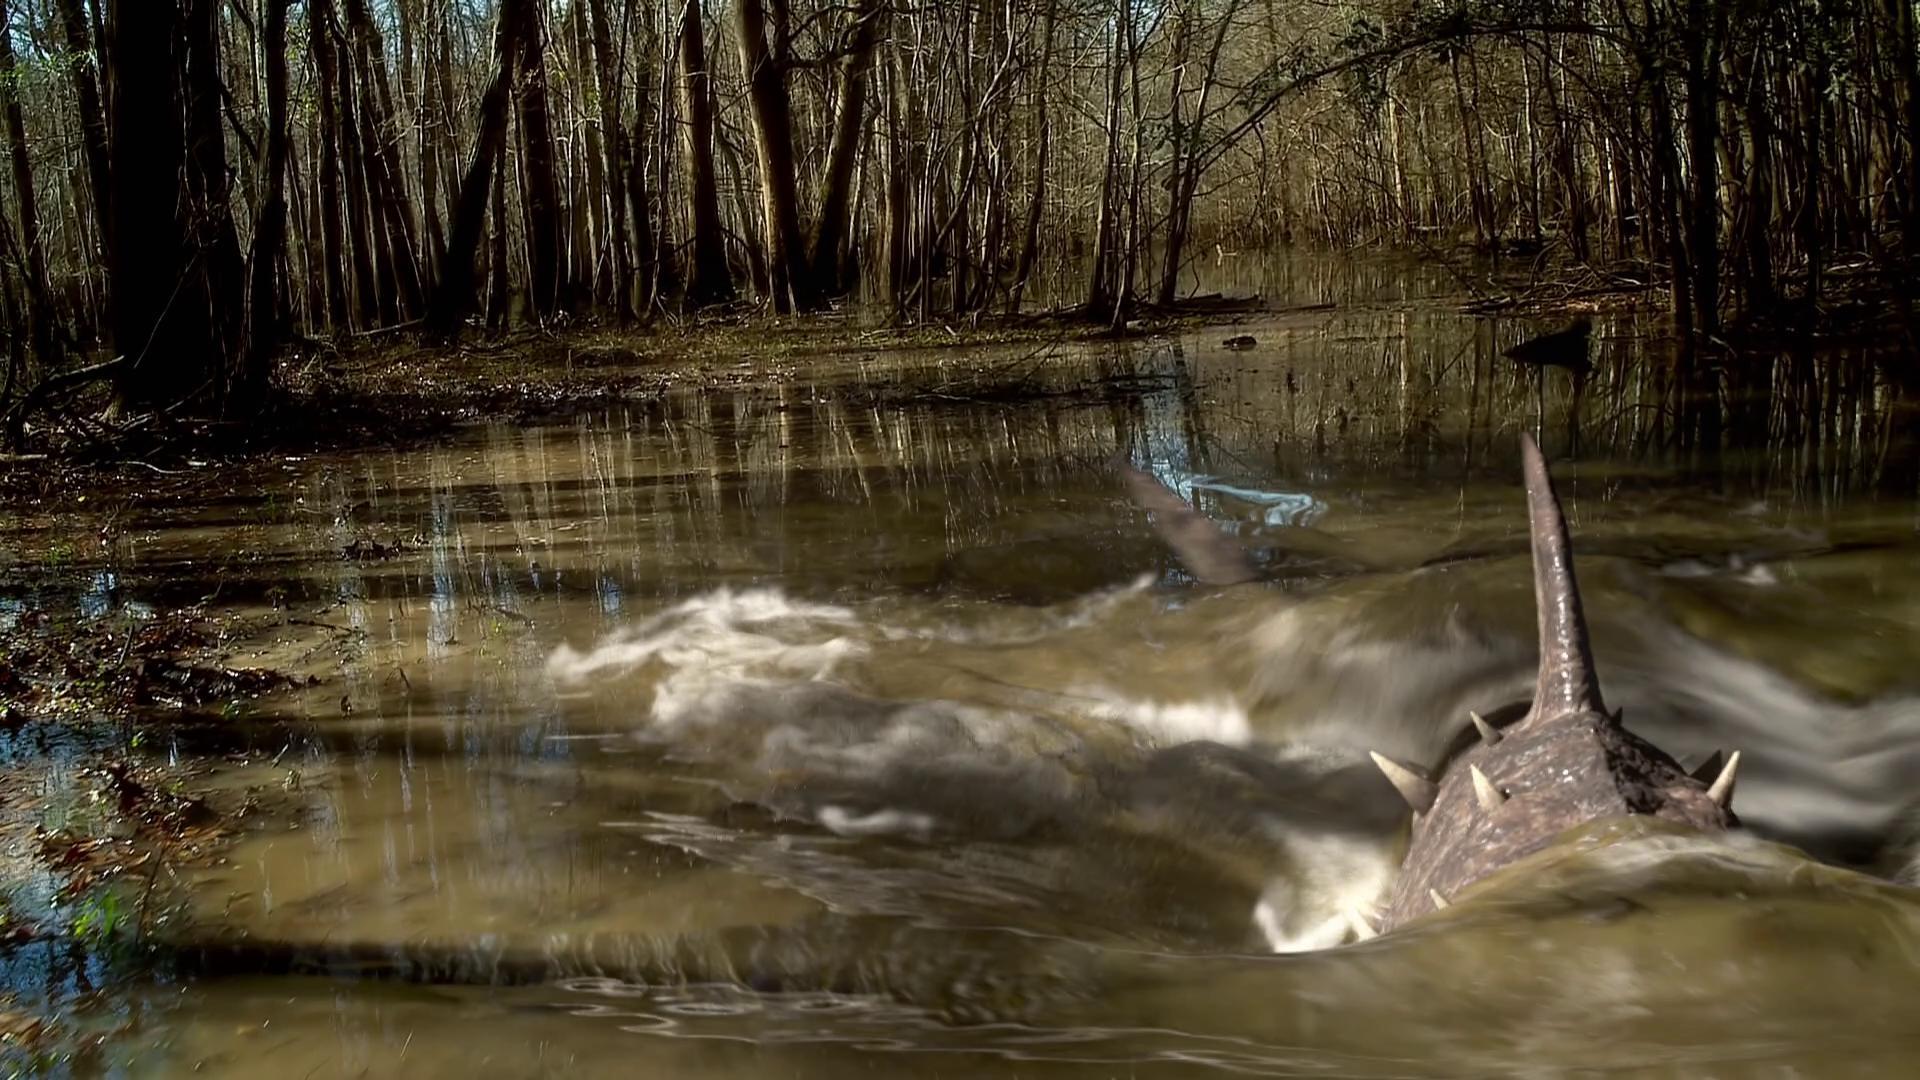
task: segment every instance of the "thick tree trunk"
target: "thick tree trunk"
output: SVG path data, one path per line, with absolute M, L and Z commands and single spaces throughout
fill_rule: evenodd
M 211 371 L 207 314 L 201 304 L 174 302 L 184 288 L 191 261 L 178 181 L 186 166 L 180 74 L 183 47 L 178 6 L 148 0 L 106 0 L 111 94 L 111 182 L 109 200 L 114 212 L 111 258 L 113 344 L 126 361 L 116 377 L 116 401 L 126 409 L 175 404 L 181 388 L 201 385 Z
M 840 278 L 841 256 L 849 223 L 849 204 L 864 131 L 868 70 L 883 14 L 877 0 L 856 0 L 851 15 L 854 22 L 846 52 L 840 63 L 841 78 L 839 100 L 828 156 L 828 167 L 810 254 L 811 278 L 822 295 L 843 293 L 847 284 Z
M 475 261 L 486 222 L 489 196 L 505 143 L 513 75 L 517 61 L 520 31 L 525 22 L 521 9 L 534 0 L 504 0 L 496 21 L 493 47 L 494 73 L 481 99 L 477 133 L 454 208 L 446 253 L 441 262 L 444 274 L 436 286 L 428 314 L 427 333 L 443 339 L 453 335 L 475 302 Z
M 707 66 L 700 0 L 684 0 L 680 29 L 681 82 L 686 118 L 686 146 L 693 255 L 687 287 L 687 303 L 695 307 L 731 300 L 735 293 L 726 259 L 719 205 L 717 171 L 715 165 L 714 103 L 710 72 Z
M 229 394 L 229 412 L 247 409 L 258 403 L 267 386 L 273 355 L 281 340 L 283 321 L 277 282 L 285 246 L 287 210 L 285 187 L 288 153 L 288 116 L 287 11 L 292 0 L 266 0 L 261 45 L 266 90 L 267 126 L 260 167 L 267 186 L 255 220 L 250 258 L 250 276 L 247 310 L 246 349 Z
M 809 311 L 817 305 L 818 289 L 809 276 L 802 247 L 789 99 L 784 72 L 768 49 L 765 14 L 760 0 L 735 0 L 738 46 L 748 82 L 748 96 L 755 132 L 760 172 L 769 294 L 775 312 Z
M 555 170 L 555 150 L 550 124 L 544 38 L 544 3 L 520 3 L 520 102 L 519 115 L 526 186 L 525 203 L 529 245 L 529 302 L 535 318 L 543 320 L 571 306 L 572 283 L 563 279 L 560 263 L 560 209 Z

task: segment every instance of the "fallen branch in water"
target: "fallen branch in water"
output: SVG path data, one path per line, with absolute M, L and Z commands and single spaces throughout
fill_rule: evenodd
M 28 392 L 0 418 L 4 423 L 6 446 L 17 448 L 21 443 L 27 418 L 36 410 L 44 407 L 57 394 L 73 391 L 92 383 L 114 377 L 127 365 L 125 356 L 111 360 L 61 373 L 44 379 Z

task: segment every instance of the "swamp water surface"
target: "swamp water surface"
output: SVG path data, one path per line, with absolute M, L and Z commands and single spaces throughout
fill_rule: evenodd
M 812 375 L 679 395 L 550 427 L 480 426 L 441 448 L 259 463 L 212 481 L 166 480 L 125 510 L 109 559 L 36 586 L 28 601 L 125 612 L 190 603 L 283 615 L 309 632 L 296 660 L 325 679 L 156 751 L 212 762 L 214 785 L 279 793 L 217 865 L 173 885 L 185 909 L 155 933 L 165 961 L 116 993 L 125 1019 L 101 1059 L 128 1076 L 1082 1076 L 1907 1075 L 1920 1051 L 1920 892 L 1899 886 L 1920 769 L 1920 545 L 1914 509 L 1850 494 L 1833 478 L 1868 451 L 1796 444 L 1689 479 L 1635 454 L 1646 346 L 1632 323 L 1602 320 L 1594 384 L 1576 404 L 1560 371 L 1542 385 L 1494 355 L 1520 328 L 1416 308 L 1288 315 L 1248 325 L 1259 347 L 1227 352 L 1222 329 L 1159 342 L 839 358 Z M 1377 899 L 1399 859 L 1405 812 L 1365 751 L 1437 766 L 1468 736 L 1467 711 L 1517 716 L 1533 683 L 1533 616 L 1515 438 L 1538 426 L 1557 460 L 1609 704 L 1685 764 L 1739 748 L 1741 835 L 1710 839 L 1621 826 L 1595 829 L 1393 936 L 1357 944 L 1352 917 Z M 1117 455 L 1151 470 L 1255 550 L 1266 580 L 1221 590 L 1187 580 L 1114 478 Z

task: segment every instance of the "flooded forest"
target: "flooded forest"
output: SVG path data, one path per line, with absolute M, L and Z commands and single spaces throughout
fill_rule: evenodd
M 4 0 L 0 4 L 0 1071 L 9 1076 L 1338 1077 L 1893 1077 L 1920 1057 L 1920 45 L 1906 0 Z

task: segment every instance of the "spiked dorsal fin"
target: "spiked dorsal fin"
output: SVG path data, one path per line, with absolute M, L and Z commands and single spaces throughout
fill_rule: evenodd
M 1236 540 L 1147 472 L 1123 463 L 1119 469 L 1136 504 L 1153 514 L 1155 528 L 1194 577 L 1208 585 L 1231 585 L 1253 580 L 1258 575 L 1246 552 Z
M 1532 437 L 1522 433 L 1521 445 L 1528 502 L 1540 649 L 1540 665 L 1529 723 L 1578 712 L 1590 712 L 1606 715 L 1590 647 L 1590 640 L 1573 565 L 1569 532 L 1542 453 Z

